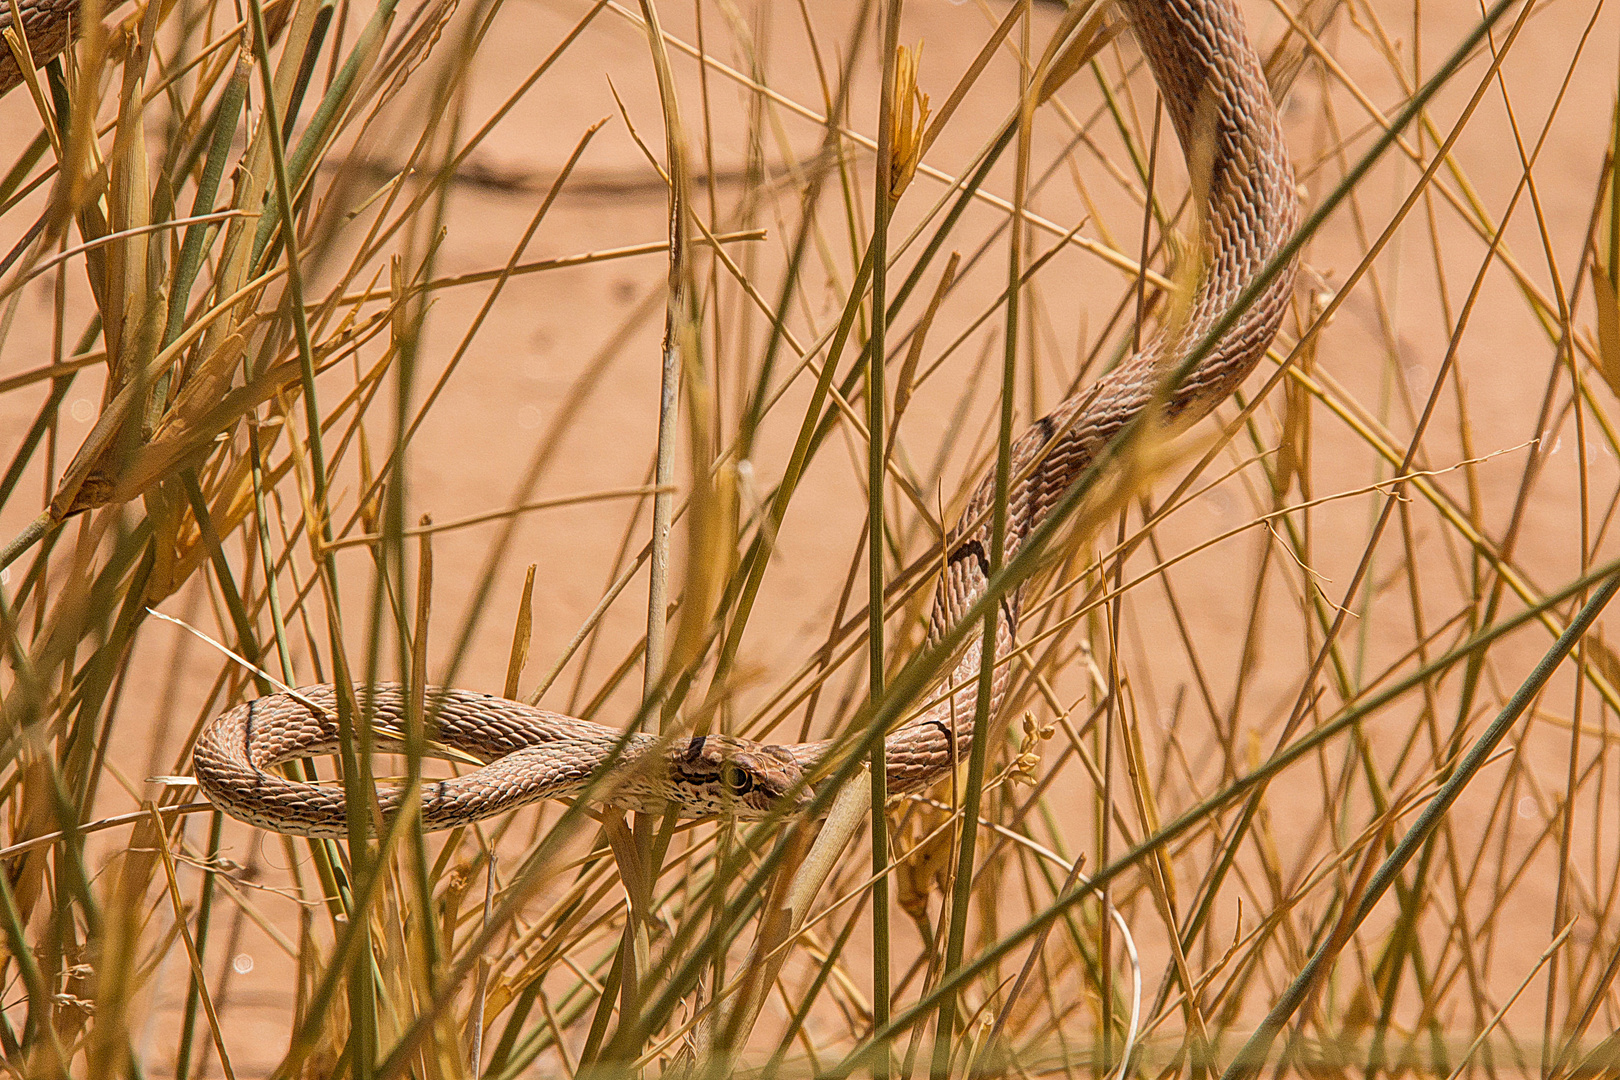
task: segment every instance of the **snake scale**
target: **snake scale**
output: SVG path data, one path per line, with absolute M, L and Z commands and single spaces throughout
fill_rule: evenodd
M 1279 253 L 1297 224 L 1298 199 L 1275 108 L 1235 0 L 1118 0 L 1154 74 L 1183 150 L 1207 179 L 1200 203 L 1205 265 L 1178 332 L 1161 334 L 1024 432 L 1013 445 L 1006 556 L 1009 560 L 1105 444 L 1154 401 L 1166 374 L 1220 321 L 1259 271 Z M 431 689 L 429 713 L 438 712 L 434 738 L 485 763 L 462 776 L 425 784 L 420 797 L 424 828 L 439 829 L 483 819 L 544 798 L 575 798 L 623 737 L 618 729 L 461 689 Z M 195 775 L 208 799 L 232 816 L 267 829 L 310 836 L 341 837 L 348 835 L 344 793 L 336 786 L 296 782 L 266 770 L 287 760 L 335 751 L 340 742 L 333 687 L 323 684 L 248 701 L 208 724 L 194 748 Z M 721 736 L 700 736 L 674 743 L 635 733 L 609 769 L 607 803 L 628 809 L 659 810 L 672 804 L 684 817 L 724 812 L 755 819 L 779 804 L 828 753 L 831 743 L 767 744 Z M 976 634 L 953 665 L 948 693 L 886 736 L 888 783 L 891 792 L 914 790 L 945 774 L 969 749 L 982 650 Z M 1230 395 L 1263 355 L 1277 331 L 1294 280 L 1291 267 L 1270 282 L 1162 405 L 1165 418 L 1180 427 L 1199 419 Z M 946 541 L 945 569 L 932 606 L 929 640 L 938 640 L 985 592 L 989 570 L 994 474 L 982 478 Z M 73 0 L 20 0 L 24 22 L 37 63 L 65 46 Z M 403 728 L 406 698 L 397 684 L 360 690 L 375 705 L 377 722 Z M 1021 593 L 1013 592 L 998 607 L 996 654 L 1005 656 L 1015 638 Z M 385 815 L 399 809 L 399 788 L 379 785 L 378 801 Z M 0 93 L 17 82 L 9 54 L 0 49 Z M 993 679 L 992 710 L 1000 703 L 1007 678 L 1002 664 Z M 0 4 L 0 29 L 11 23 L 9 4 Z

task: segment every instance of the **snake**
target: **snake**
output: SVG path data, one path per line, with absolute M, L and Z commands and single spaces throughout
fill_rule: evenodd
M 72 41 L 78 30 L 78 0 L 19 0 L 18 9 L 22 18 L 22 35 L 26 40 L 34 65 L 41 66 L 64 50 Z M 5 94 L 23 82 L 23 74 L 5 40 L 5 31 L 15 28 L 11 4 L 0 2 L 0 96 Z
M 1186 159 L 1200 235 L 1197 282 L 1173 317 L 1132 353 L 1029 427 L 1011 444 L 1002 558 L 1009 561 L 1113 439 L 1151 408 L 1150 421 L 1166 429 L 1190 427 L 1233 393 L 1272 344 L 1294 287 L 1295 260 L 1276 267 L 1298 222 L 1299 197 L 1276 108 L 1236 0 L 1116 0 L 1145 56 Z M 780 745 L 715 734 L 672 739 L 619 729 L 472 690 L 428 687 L 418 707 L 432 719 L 431 738 L 480 764 L 462 774 L 418 785 L 377 784 L 374 804 L 387 821 L 415 798 L 424 831 L 463 825 L 545 799 L 589 798 L 618 809 L 754 819 L 807 800 L 838 747 L 832 740 Z M 295 759 L 337 752 L 345 741 L 335 687 L 326 683 L 251 699 L 207 723 L 193 747 L 193 770 L 201 790 L 219 810 L 255 826 L 288 834 L 337 838 L 349 836 L 347 796 L 340 786 L 292 779 L 272 769 Z M 942 690 L 884 737 L 887 788 L 894 795 L 919 790 L 950 772 L 971 750 L 986 634 L 972 633 L 958 649 Z M 991 578 L 996 478 L 993 469 L 978 482 L 946 539 L 925 642 L 938 643 L 985 596 Z M 37 63 L 68 44 L 72 0 L 21 0 L 20 11 Z M 405 686 L 386 683 L 357 688 L 380 732 L 403 733 L 414 708 Z M 1005 657 L 1015 645 L 1023 585 L 1006 591 L 995 606 L 993 655 Z M 1007 692 L 1008 664 L 992 664 L 990 711 L 993 716 Z M 9 54 L 0 63 L 0 93 L 17 81 Z M 1168 379 L 1203 341 L 1202 356 L 1178 382 Z M 0 29 L 11 23 L 9 4 L 0 4 Z

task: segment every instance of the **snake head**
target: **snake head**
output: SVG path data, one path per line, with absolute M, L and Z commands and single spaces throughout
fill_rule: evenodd
M 727 813 L 742 818 L 760 818 L 780 806 L 802 776 L 802 766 L 785 748 L 724 736 L 694 736 L 683 749 L 676 749 L 672 755 L 671 779 L 686 806 L 708 813 Z M 792 802 L 801 802 L 808 796 L 802 786 Z

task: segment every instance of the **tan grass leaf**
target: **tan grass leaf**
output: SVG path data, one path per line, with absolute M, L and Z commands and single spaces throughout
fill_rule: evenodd
M 912 841 L 908 856 L 897 863 L 895 871 L 897 903 L 910 918 L 919 923 L 927 922 L 929 896 L 935 892 L 944 893 L 946 875 L 951 864 L 955 838 L 951 829 L 943 827 L 949 815 L 929 802 L 916 807 L 908 817 Z
M 1036 101 L 1037 105 L 1045 102 L 1122 31 L 1125 22 L 1116 16 L 1111 4 L 1095 4 L 1084 16 L 1068 45 L 1052 60 L 1041 83 Z
M 915 176 L 925 145 L 924 138 L 930 113 L 929 97 L 918 89 L 917 81 L 922 47 L 920 42 L 914 52 L 901 44 L 896 51 L 895 80 L 890 127 L 892 137 L 889 167 L 889 193 L 891 200 L 897 201 Z
M 248 385 L 226 393 L 204 411 L 194 413 L 187 423 L 166 423 L 119 474 L 108 490 L 100 493 L 105 501 L 125 501 L 142 493 L 151 485 L 170 475 L 183 466 L 206 455 L 217 440 L 249 411 L 296 383 L 300 376 L 296 362 L 278 365 Z
M 1284 386 L 1284 411 L 1281 436 L 1273 485 L 1274 496 L 1280 501 L 1297 479 L 1301 495 L 1308 498 L 1310 453 L 1309 446 L 1310 437 L 1311 395 L 1308 388 L 1301 380 L 1291 379 Z M 1308 374 L 1314 369 L 1318 344 L 1321 338 L 1319 334 L 1308 336 L 1301 344 L 1296 363 L 1297 369 Z M 1310 300 L 1310 322 L 1315 323 L 1323 314 L 1327 302 L 1321 293 L 1312 293 Z
M 227 336 L 214 350 L 191 366 L 191 370 L 173 404 L 153 432 L 154 440 L 196 427 L 204 418 L 228 393 L 237 365 L 246 346 L 246 336 L 239 330 Z
M 1620 686 L 1620 658 L 1600 635 L 1588 635 L 1584 644 L 1587 659 L 1611 685 Z
M 670 660 L 672 670 L 683 670 L 699 658 L 709 623 L 718 607 L 727 578 L 735 566 L 738 510 L 736 469 L 728 463 L 716 471 L 709 483 L 699 482 L 693 493 L 685 579 L 685 592 Z
M 19 796 L 13 802 L 13 815 L 9 822 L 11 844 L 53 832 L 56 827 L 49 766 L 44 759 L 31 752 L 26 754 L 20 771 Z M 8 866 L 14 899 L 22 924 L 26 925 L 42 892 L 49 855 L 45 850 L 29 855 L 21 863 Z
M 180 536 L 185 517 L 183 510 L 187 501 L 185 493 L 173 481 L 155 483 L 141 494 L 152 529 L 152 564 L 142 601 L 149 605 L 161 602 L 173 593 L 182 581 L 175 573 L 180 543 Z
M 363 498 L 358 509 L 363 527 L 367 533 L 375 534 L 380 532 L 380 516 L 383 488 L 375 484 L 375 474 L 367 430 L 362 426 L 358 432 L 360 483 L 360 491 L 371 493 Z
M 1620 297 L 1617 297 L 1615 285 L 1601 264 L 1594 260 L 1592 267 L 1593 287 L 1597 317 L 1599 371 L 1612 392 L 1620 397 Z

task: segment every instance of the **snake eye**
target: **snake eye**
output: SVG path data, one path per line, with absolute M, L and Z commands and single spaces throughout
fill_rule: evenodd
M 745 769 L 735 765 L 728 764 L 723 767 L 722 774 L 722 780 L 728 792 L 735 797 L 742 797 L 754 789 L 754 780 L 751 774 Z

